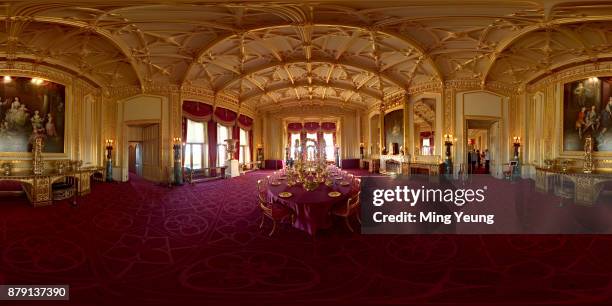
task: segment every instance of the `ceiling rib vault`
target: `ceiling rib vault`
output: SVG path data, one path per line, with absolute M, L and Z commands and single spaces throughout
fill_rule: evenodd
M 0 55 L 8 62 L 24 59 L 33 62 L 64 66 L 96 82 L 100 87 L 145 86 L 155 84 L 191 85 L 233 97 L 242 104 L 256 108 L 282 105 L 334 103 L 341 106 L 366 108 L 420 84 L 458 80 L 478 80 L 481 84 L 499 82 L 517 87 L 568 64 L 596 60 L 612 55 L 612 5 L 604 2 L 566 2 L 562 0 L 518 1 L 497 1 L 495 6 L 485 1 L 472 1 L 460 4 L 443 0 L 424 2 L 403 2 L 327 1 L 316 4 L 296 2 L 249 2 L 231 3 L 180 1 L 171 5 L 161 1 L 111 1 L 106 2 L 72 1 L 53 3 L 46 1 L 13 1 L 1 5 Z

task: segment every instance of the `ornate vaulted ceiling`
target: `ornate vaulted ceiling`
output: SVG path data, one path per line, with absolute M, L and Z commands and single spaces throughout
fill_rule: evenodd
M 563 0 L 466 2 L 438 1 L 322 1 L 318 3 L 241 2 L 177 1 L 171 5 L 164 1 L 105 1 L 18 1 L 5 3 L 0 11 L 4 22 L 0 32 L 1 55 L 9 61 L 20 59 L 63 66 L 90 78 L 102 86 L 145 85 L 158 83 L 196 86 L 235 97 L 242 103 L 256 107 L 273 107 L 277 105 L 328 104 L 367 108 L 387 96 L 420 84 L 460 79 L 521 84 L 569 63 L 610 56 L 612 6 L 604 2 L 574 2 L 566 4 Z

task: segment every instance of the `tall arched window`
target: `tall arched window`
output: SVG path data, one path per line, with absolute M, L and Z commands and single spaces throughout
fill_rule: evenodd
M 290 145 L 289 143 L 290 151 L 290 157 L 291 159 L 295 159 L 296 153 L 296 149 L 295 144 L 296 140 L 300 141 L 300 134 L 298 133 L 292 133 L 290 139 Z M 298 148 L 297 148 L 298 150 L 300 149 Z
M 251 160 L 249 142 L 249 134 L 248 130 L 240 129 L 240 136 L 239 140 L 240 146 L 239 160 L 240 164 L 246 164 L 250 163 Z
M 325 141 L 325 150 L 326 160 L 329 161 L 334 161 L 334 149 L 335 145 L 334 142 L 333 133 L 325 133 L 324 132 L 323 137 Z
M 230 135 L 230 128 L 221 124 L 217 124 L 217 163 L 219 167 L 226 166 L 227 154 L 227 144 L 226 140 L 231 138 Z
M 207 124 L 190 120 L 187 120 L 187 138 L 185 144 L 185 167 L 192 169 L 200 169 L 208 167 L 208 155 L 207 132 Z
M 307 135 L 306 150 L 307 156 L 307 160 L 315 160 L 316 156 L 316 145 L 314 140 L 318 139 L 316 133 L 308 133 Z

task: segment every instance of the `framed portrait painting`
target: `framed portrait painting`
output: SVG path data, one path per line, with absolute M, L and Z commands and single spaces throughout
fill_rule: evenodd
M 60 84 L 34 78 L 22 77 L 5 77 L 4 82 L 0 82 L 0 153 L 22 153 L 31 151 L 31 140 L 33 135 L 42 135 L 44 139 L 43 153 L 64 153 L 65 129 L 65 86 Z
M 563 151 L 584 151 L 585 140 L 589 135 L 593 141 L 593 151 L 598 152 L 612 152 L 612 77 L 591 77 L 591 78 L 579 80 L 564 84 L 563 109 Z

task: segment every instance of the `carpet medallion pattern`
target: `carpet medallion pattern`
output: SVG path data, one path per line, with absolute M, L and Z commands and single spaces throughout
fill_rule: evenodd
M 430 303 L 475 305 L 532 303 L 543 304 L 587 304 L 612 302 L 612 236 L 508 235 L 404 235 L 363 235 L 350 233 L 339 219 L 335 227 L 321 232 L 314 238 L 288 225 L 282 225 L 274 236 L 268 237 L 269 223 L 259 230 L 260 214 L 256 200 L 256 181 L 270 174 L 260 170 L 237 178 L 172 188 L 162 187 L 137 179 L 124 183 L 94 185 L 92 194 L 79 200 L 79 208 L 73 208 L 66 202 L 43 208 L 30 208 L 23 197 L 0 198 L 0 284 L 71 284 L 71 302 L 80 305 L 169 305 L 227 305 L 293 305 L 297 304 L 320 305 L 398 305 Z M 528 195 L 534 201 L 555 202 L 554 196 L 535 193 Z M 533 184 L 527 180 L 518 184 Z

